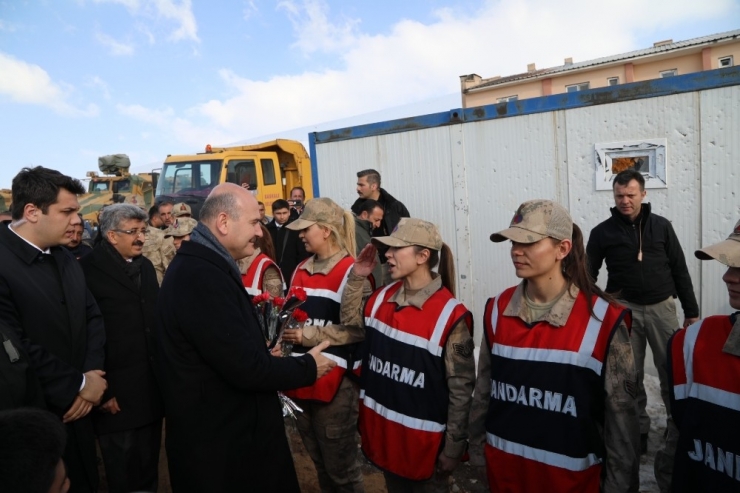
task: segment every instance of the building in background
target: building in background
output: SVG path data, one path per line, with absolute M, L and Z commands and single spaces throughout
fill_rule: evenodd
M 463 108 L 473 107 L 517 100 L 617 85 L 733 66 L 740 63 L 740 30 L 727 32 L 676 42 L 669 40 L 657 42 L 650 48 L 625 53 L 577 63 L 570 58 L 563 60 L 565 65 L 537 70 L 534 63 L 528 65 L 527 72 L 503 77 L 497 76 L 484 79 L 476 74 L 460 76 Z

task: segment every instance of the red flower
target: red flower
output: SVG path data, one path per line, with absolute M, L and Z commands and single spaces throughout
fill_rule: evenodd
M 304 311 L 298 308 L 296 308 L 292 313 L 291 315 L 293 319 L 297 322 L 302 323 L 306 322 L 308 318 L 308 314 Z
M 306 291 L 301 287 L 295 286 L 294 286 L 290 288 L 289 293 L 289 297 L 293 296 L 297 298 L 298 300 L 303 301 L 301 302 L 306 301 L 307 297 Z
M 283 306 L 285 302 L 285 298 L 281 297 L 276 297 L 275 299 L 274 297 L 273 304 L 277 307 L 281 307 Z
M 252 298 L 252 302 L 254 305 L 258 305 L 261 303 L 268 301 L 270 297 L 269 293 L 265 292 L 259 295 L 255 296 Z

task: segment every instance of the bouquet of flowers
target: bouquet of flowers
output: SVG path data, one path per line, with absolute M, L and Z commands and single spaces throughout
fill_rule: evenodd
M 252 301 L 256 308 L 258 322 L 266 341 L 268 349 L 272 349 L 281 341 L 284 330 L 302 328 L 308 318 L 308 314 L 297 307 L 306 301 L 307 296 L 302 287 L 291 287 L 286 298 L 280 297 L 273 298 L 270 294 L 265 292 L 257 296 L 253 297 Z M 281 392 L 277 393 L 282 404 L 283 416 L 290 416 L 296 420 L 295 411 L 302 412 L 301 408 Z M 284 343 L 280 346 L 282 356 L 288 356 L 292 351 L 292 344 Z
M 299 287 L 291 287 L 286 297 L 271 297 L 270 293 L 264 292 L 257 296 L 253 297 L 252 301 L 256 308 L 260 327 L 268 345 L 268 349 L 272 349 L 280 340 L 285 329 L 301 328 L 309 316 L 297 308 L 306 301 L 307 297 L 305 290 Z

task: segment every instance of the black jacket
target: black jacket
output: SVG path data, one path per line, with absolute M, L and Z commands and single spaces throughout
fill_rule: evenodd
M 292 279 L 293 272 L 299 263 L 310 256 L 306 251 L 303 243 L 299 236 L 299 232 L 287 229 L 286 226 L 295 220 L 292 216 L 285 225 L 278 227 L 274 219 L 268 223 L 266 227 L 270 233 L 274 244 L 277 263 L 282 273 L 288 287 Z
M 410 217 L 410 214 L 405 205 L 382 188 L 380 188 L 380 195 L 377 201 L 384 207 L 384 217 L 381 227 L 377 228 L 373 231 L 373 236 L 386 236 L 391 234 L 402 217 Z M 353 204 L 351 209 L 355 214 L 359 214 L 359 206 L 361 206 L 365 199 L 359 197 Z
M 0 224 L 0 318 L 19 338 L 43 389 L 45 407 L 61 417 L 73 402 L 80 389 L 84 371 L 104 368 L 105 333 L 102 316 L 92 295 L 87 288 L 83 272 L 77 260 L 63 247 L 52 247 L 49 255 L 43 254 L 15 234 L 5 222 Z M 68 434 L 75 436 L 67 442 L 76 444 L 82 461 L 67 462 L 70 479 L 82 487 L 85 478 L 94 489 L 98 480 L 93 429 L 90 415 L 66 425 Z M 74 453 L 68 449 L 65 454 Z
M 108 387 L 102 402 L 115 397 L 121 409 L 117 414 L 95 412 L 92 417 L 97 435 L 135 429 L 152 423 L 162 418 L 164 411 L 160 391 L 155 378 L 153 363 L 154 349 L 153 332 L 155 324 L 155 312 L 159 287 L 154 267 L 148 259 L 141 257 L 140 287 L 136 285 L 112 256 L 105 245 L 101 244 L 80 260 L 89 288 L 96 300 L 103 315 L 106 329 L 105 368 Z
M 298 491 L 299 487 L 286 437 L 281 409 L 276 391 L 310 385 L 316 378 L 315 360 L 309 355 L 290 358 L 278 358 L 270 355 L 259 327 L 251 301 L 236 270 L 220 255 L 206 246 L 190 241 L 183 244 L 169 267 L 161 288 L 157 308 L 157 328 L 156 332 L 157 370 L 165 401 L 166 443 L 173 492 Z
M 0 341 L 2 345 L 0 349 L 0 411 L 26 407 L 46 408 L 43 397 L 43 390 L 32 366 L 29 357 L 16 333 L 0 319 Z
M 650 204 L 643 204 L 640 214 L 634 223 L 620 213 L 616 207 L 611 209 L 612 217 L 601 223 L 593 229 L 588 240 L 587 251 L 591 276 L 596 280 L 603 261 L 606 261 L 608 276 L 606 292 L 619 294 L 620 298 L 633 303 L 645 305 L 657 303 L 672 296 L 680 299 L 684 313 L 687 318 L 697 317 L 699 313 L 698 306 L 682 249 L 670 222 L 657 214 L 652 214 Z M 642 242 L 642 261 L 637 260 Z

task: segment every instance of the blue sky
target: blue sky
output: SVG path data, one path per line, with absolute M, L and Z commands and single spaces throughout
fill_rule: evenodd
M 459 0 L 340 1 L 336 0 L 191 0 L 0 0 L 0 188 L 9 188 L 13 176 L 22 166 L 45 165 L 83 179 L 86 171 L 97 170 L 97 156 L 125 152 L 139 171 L 156 166 L 166 155 L 201 151 L 207 143 L 255 142 L 263 135 L 287 135 L 299 128 L 304 141 L 306 130 L 341 120 L 341 127 L 358 115 L 380 120 L 459 107 L 459 75 L 475 73 L 485 77 L 525 72 L 527 63 L 535 62 L 539 68 L 562 64 L 565 56 L 580 61 L 651 46 L 653 42 L 670 38 L 676 41 L 739 28 L 740 0 L 589 0 Z

